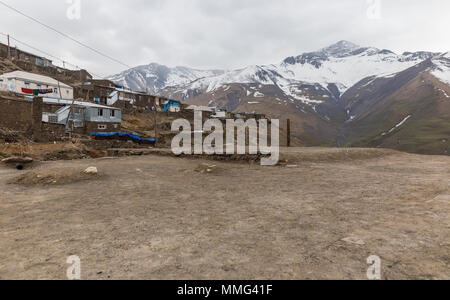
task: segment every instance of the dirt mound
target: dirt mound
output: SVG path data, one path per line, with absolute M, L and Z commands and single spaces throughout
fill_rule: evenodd
M 9 181 L 8 180 L 8 184 L 15 184 L 27 186 L 40 185 L 60 185 L 73 183 L 88 180 L 95 180 L 101 177 L 97 174 L 91 174 L 84 171 L 87 169 L 73 168 L 59 168 L 57 169 L 37 170 L 28 172 Z

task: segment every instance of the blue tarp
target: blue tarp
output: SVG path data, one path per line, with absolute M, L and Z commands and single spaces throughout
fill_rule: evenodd
M 156 139 L 155 138 L 149 139 L 144 139 L 136 135 L 125 133 L 115 132 L 109 133 L 105 133 L 95 132 L 90 134 L 91 137 L 112 137 L 116 136 L 121 137 L 127 137 L 133 140 L 140 142 L 148 142 L 152 143 L 156 142 Z

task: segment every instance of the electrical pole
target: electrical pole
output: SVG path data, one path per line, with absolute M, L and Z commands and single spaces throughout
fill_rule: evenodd
M 158 134 L 157 117 L 157 110 L 156 103 L 157 99 L 160 99 L 157 97 L 155 97 L 154 110 L 154 122 L 155 138 L 155 147 L 157 146 L 158 138 Z
M 10 58 L 11 54 L 10 45 L 10 37 L 8 33 L 7 37 L 8 43 L 8 53 L 7 57 Z
M 291 147 L 291 121 L 289 118 L 287 121 L 287 147 Z

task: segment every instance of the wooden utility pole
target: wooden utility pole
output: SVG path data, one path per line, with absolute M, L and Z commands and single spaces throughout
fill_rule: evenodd
M 8 33 L 7 37 L 8 43 L 8 56 L 7 54 L 8 60 L 11 56 L 11 52 L 10 41 L 10 37 Z
M 160 99 L 157 97 L 155 98 L 154 109 L 154 123 L 155 139 L 155 147 L 156 147 L 158 140 L 158 134 L 160 133 L 158 133 L 157 116 L 157 107 L 156 102 Z
M 291 122 L 289 118 L 287 121 L 287 147 L 291 147 Z

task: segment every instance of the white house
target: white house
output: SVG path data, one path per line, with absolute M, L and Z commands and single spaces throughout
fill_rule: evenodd
M 24 89 L 31 90 L 39 89 L 40 90 L 52 90 L 52 92 L 50 93 L 40 95 L 47 98 L 61 99 L 66 100 L 73 100 L 73 88 L 68 85 L 58 81 L 50 77 L 32 73 L 21 71 L 13 71 L 15 72 L 5 73 L 0 76 L 0 87 L 19 94 L 27 96 L 33 96 L 32 94 L 24 92 Z

